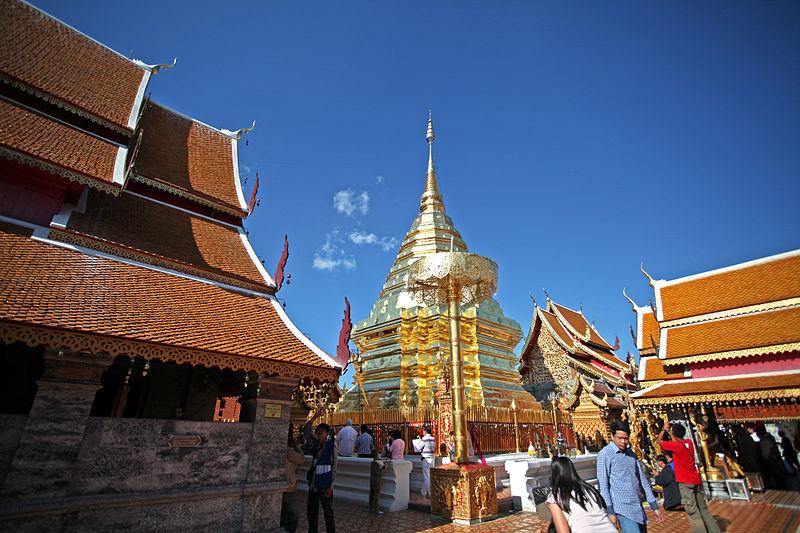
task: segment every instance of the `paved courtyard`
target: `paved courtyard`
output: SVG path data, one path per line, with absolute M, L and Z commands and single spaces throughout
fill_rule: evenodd
M 341 532 L 373 531 L 383 533 L 418 532 L 422 531 L 442 533 L 449 532 L 477 532 L 481 533 L 520 532 L 545 533 L 548 524 L 534 513 L 506 513 L 502 517 L 487 523 L 472 527 L 455 526 L 425 512 L 412 510 L 375 516 L 368 515 L 365 508 L 336 502 L 335 507 L 337 529 Z M 800 529 L 800 506 L 792 505 L 785 507 L 762 501 L 771 499 L 762 497 L 760 502 L 744 502 L 714 501 L 710 503 L 710 508 L 722 530 L 728 533 L 797 533 Z M 657 525 L 652 521 L 649 530 L 653 533 L 683 533 L 689 531 L 688 522 L 684 512 L 666 512 L 664 525 Z M 302 514 L 298 531 L 307 531 L 305 513 L 305 496 L 300 494 L 302 501 Z M 320 509 L 320 532 L 325 530 Z

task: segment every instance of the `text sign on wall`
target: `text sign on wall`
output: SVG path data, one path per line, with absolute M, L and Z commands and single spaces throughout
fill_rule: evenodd
M 282 418 L 282 405 L 274 403 L 266 403 L 264 407 L 264 416 L 267 418 Z
M 168 444 L 170 448 L 197 447 L 201 445 L 202 441 L 201 436 L 197 435 L 171 435 L 168 440 Z

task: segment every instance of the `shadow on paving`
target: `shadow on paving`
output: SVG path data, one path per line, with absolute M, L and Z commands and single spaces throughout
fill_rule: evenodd
M 370 515 L 364 507 L 335 501 L 334 506 L 337 530 L 344 532 L 375 531 L 379 533 L 419 532 L 426 531 L 439 533 L 454 532 L 527 532 L 546 533 L 548 524 L 534 513 L 505 513 L 495 520 L 472 527 L 456 526 L 427 512 L 411 510 L 375 516 Z M 797 533 L 800 529 L 800 509 L 780 507 L 767 503 L 712 501 L 709 506 L 721 530 L 727 533 Z M 681 512 L 665 512 L 665 524 L 656 524 L 650 512 L 649 533 L 685 533 L 690 531 L 686 513 Z M 307 522 L 305 514 L 306 499 L 304 494 L 298 494 L 301 501 L 301 514 L 298 532 L 307 532 Z M 321 508 L 319 531 L 325 531 Z

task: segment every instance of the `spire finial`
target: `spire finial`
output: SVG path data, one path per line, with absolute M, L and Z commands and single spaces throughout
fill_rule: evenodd
M 430 110 L 427 125 L 426 140 L 429 146 L 429 156 L 425 191 L 422 196 L 420 211 L 425 212 L 444 211 L 444 207 L 442 198 L 438 188 L 432 152 L 432 147 L 435 137 L 432 121 L 432 114 Z

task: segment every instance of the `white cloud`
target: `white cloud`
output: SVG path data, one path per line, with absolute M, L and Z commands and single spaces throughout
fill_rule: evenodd
M 337 213 L 343 214 L 347 216 L 352 216 L 357 212 L 365 216 L 369 210 L 369 205 L 370 197 L 368 192 L 364 191 L 359 194 L 350 189 L 336 191 L 333 196 L 333 205 Z
M 369 233 L 358 231 L 352 231 L 348 236 L 351 242 L 358 245 L 363 245 L 367 244 L 372 245 L 377 245 L 385 252 L 392 251 L 397 245 L 399 241 L 395 238 L 379 237 L 373 233 Z
M 376 184 L 382 184 L 384 181 L 384 179 L 382 175 L 378 175 L 376 178 Z
M 315 270 L 329 271 L 333 271 L 341 269 L 348 270 L 354 270 L 357 266 L 356 260 L 351 256 L 347 256 L 340 246 L 344 242 L 338 230 L 334 230 L 327 234 L 325 241 L 314 254 L 312 266 Z

